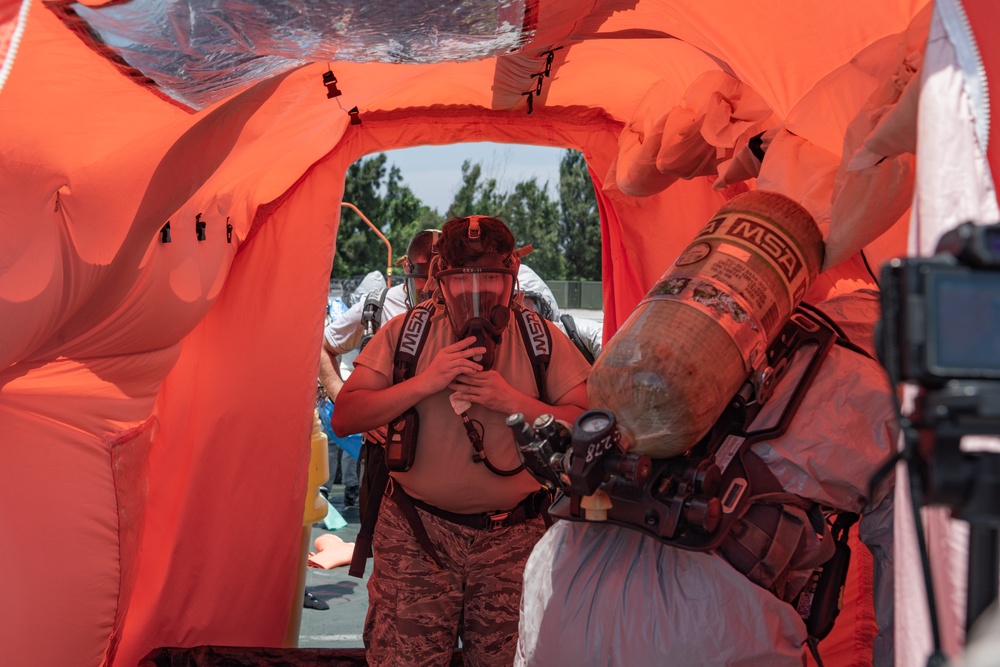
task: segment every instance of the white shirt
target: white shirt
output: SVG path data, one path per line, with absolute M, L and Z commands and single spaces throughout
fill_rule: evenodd
M 342 357 L 342 362 L 348 362 L 349 368 L 341 370 L 353 370 L 353 354 L 351 360 L 343 359 L 344 355 L 356 351 L 360 346 L 363 333 L 362 316 L 367 295 L 334 320 L 325 328 L 324 335 L 327 344 L 333 353 Z M 386 294 L 381 313 L 380 327 L 394 317 L 408 311 L 403 284 L 390 287 Z

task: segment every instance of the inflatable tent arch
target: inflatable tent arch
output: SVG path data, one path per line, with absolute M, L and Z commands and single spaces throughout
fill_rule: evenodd
M 200 3 L 128 1 L 0 0 L 0 226 L 0 571 L 5 612 L 0 639 L 10 664 L 132 665 L 157 646 L 281 646 L 291 617 L 306 478 L 311 405 L 328 271 L 335 241 L 345 169 L 362 154 L 422 144 L 497 141 L 576 148 L 584 152 L 598 193 L 603 237 L 606 335 L 610 336 L 690 237 L 730 194 L 748 186 L 780 191 L 804 203 L 827 229 L 829 280 L 859 276 L 856 252 L 864 247 L 873 266 L 911 247 L 924 253 L 959 214 L 986 222 L 997 209 L 987 157 L 989 93 L 965 46 L 997 15 L 984 1 L 850 0 L 828 5 L 634 0 L 465 2 L 454 16 L 475 18 L 456 27 L 423 3 L 371 3 L 377 13 L 351 21 L 337 1 L 317 6 L 341 19 L 312 41 L 282 29 L 300 27 L 279 3 L 245 3 L 200 14 Z M 920 591 L 898 589 L 897 656 L 906 665 L 927 646 Z M 775 136 L 759 174 L 740 174 L 748 138 L 763 129 Z M 334 71 L 342 96 L 326 98 L 325 72 Z M 921 164 L 934 165 L 914 178 L 914 147 L 919 133 Z M 948 617 L 950 646 L 957 646 L 961 617 Z M 968 169 L 945 173 L 942 156 Z M 187 26 L 165 40 L 153 30 Z M 256 10 L 271 22 L 239 21 Z M 992 47 L 978 40 L 989 71 Z M 960 30 L 965 14 L 972 17 L 972 34 Z

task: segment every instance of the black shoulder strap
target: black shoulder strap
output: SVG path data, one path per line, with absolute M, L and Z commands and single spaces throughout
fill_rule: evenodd
M 366 445 L 370 450 L 367 454 L 366 465 L 372 466 L 372 478 L 369 487 L 364 517 L 355 540 L 355 547 L 350 564 L 348 574 L 353 577 L 362 578 L 364 574 L 367 560 L 372 554 L 372 546 L 374 531 L 381 503 L 389 481 L 389 472 L 384 460 L 384 454 L 381 446 Z
M 559 318 L 565 328 L 568 336 L 587 361 L 592 365 L 595 360 L 594 356 L 584 343 L 576 326 L 574 318 L 568 314 L 564 314 Z
M 384 451 L 382 447 L 372 445 L 366 463 L 372 467 L 373 473 L 363 520 L 356 538 L 355 548 L 349 570 L 349 575 L 359 578 L 363 577 L 367 560 L 371 555 L 371 545 L 381 503 L 390 479 Z M 429 301 L 415 307 L 406 313 L 394 356 L 393 383 L 397 384 L 414 375 L 417 360 L 426 340 L 433 308 Z
M 398 339 L 394 356 L 393 384 L 397 384 L 415 375 L 417 362 L 425 344 L 433 311 L 433 303 L 428 301 L 416 306 L 407 312 Z
M 382 311 L 388 288 L 383 288 L 376 292 L 372 292 L 367 295 L 363 307 L 361 320 L 363 333 L 360 348 L 363 349 L 379 329 L 381 322 Z
M 532 310 L 516 304 L 513 309 L 525 348 L 531 361 L 540 400 L 548 404 L 547 393 L 545 387 L 545 379 L 548 366 L 551 360 L 552 342 L 551 336 L 546 320 Z

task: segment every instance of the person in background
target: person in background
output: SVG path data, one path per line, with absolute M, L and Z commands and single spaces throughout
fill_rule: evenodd
M 567 337 L 527 313 L 551 333 L 551 359 L 543 378 L 536 380 L 532 358 L 516 320 L 525 313 L 513 300 L 519 260 L 513 235 L 503 222 L 493 217 L 471 216 L 449 220 L 444 226 L 432 275 L 442 296 L 405 318 L 396 318 L 383 326 L 355 361 L 355 369 L 341 391 L 332 423 L 335 433 L 361 432 L 391 422 L 390 443 L 400 442 L 413 449 L 409 465 L 392 465 L 374 529 L 373 571 L 368 584 L 370 605 L 364 632 L 367 659 L 370 665 L 447 664 L 460 637 L 465 665 L 510 665 L 514 658 L 524 562 L 544 531 L 547 497 L 540 484 L 521 466 L 512 432 L 505 422 L 509 414 L 520 413 L 530 421 L 547 412 L 571 424 L 586 407 L 586 379 L 591 369 Z M 408 342 L 417 323 L 425 329 L 411 377 L 397 378 L 395 352 L 405 327 Z M 413 409 L 418 419 L 409 419 L 394 432 L 400 416 Z
M 317 409 L 324 432 L 328 437 L 328 448 L 330 477 L 319 489 L 329 499 L 333 497 L 333 487 L 338 484 L 344 484 L 345 474 L 348 485 L 356 479 L 358 468 L 357 458 L 351 452 L 357 453 L 361 443 L 361 435 L 353 435 L 343 439 L 334 435 L 329 423 L 333 408 L 333 403 L 322 381 L 323 372 L 332 372 L 326 359 L 321 358 L 317 394 Z M 379 271 L 372 271 L 365 276 L 349 295 L 343 298 L 329 298 L 324 325 L 324 331 L 332 322 L 340 317 L 352 306 L 365 299 L 369 293 L 385 288 L 386 280 L 385 275 Z M 348 375 L 352 366 L 356 351 L 341 356 L 338 367 L 342 376 Z M 321 357 L 326 357 L 326 352 L 321 348 Z
M 325 328 L 323 346 L 320 356 L 320 381 L 334 405 L 344 384 L 344 378 L 351 371 L 342 369 L 342 364 L 353 369 L 353 357 L 365 341 L 367 324 L 370 336 L 382 325 L 428 297 L 424 291 L 433 247 L 440 233 L 438 230 L 422 230 L 411 239 L 406 254 L 401 260 L 404 272 L 404 283 L 388 288 L 371 284 L 366 277 L 362 284 L 370 286 L 346 312 L 332 320 Z M 354 507 L 359 505 L 364 472 L 348 451 L 341 454 L 341 468 L 344 486 L 344 508 Z M 384 443 L 384 437 L 374 431 L 364 435 L 363 450 L 371 442 Z M 363 452 L 356 459 L 364 460 Z M 331 478 L 334 469 L 331 465 Z
M 519 270 L 519 282 L 523 305 L 537 313 L 547 320 L 553 323 L 566 334 L 591 365 L 600 354 L 603 337 L 603 327 L 595 321 L 582 318 L 573 318 L 569 313 L 561 313 L 554 295 L 549 287 L 532 269 L 522 264 Z

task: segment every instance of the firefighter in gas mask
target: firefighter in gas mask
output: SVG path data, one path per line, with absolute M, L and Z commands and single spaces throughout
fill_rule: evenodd
M 545 529 L 543 517 L 547 499 L 538 481 L 522 468 L 505 416 L 516 411 L 533 418 L 547 412 L 571 422 L 586 408 L 586 380 L 590 367 L 567 337 L 515 301 L 519 255 L 511 231 L 496 217 L 472 216 L 446 222 L 431 267 L 436 297 L 384 325 L 355 361 L 355 370 L 340 393 L 333 431 L 351 433 L 389 423 L 381 504 L 377 511 L 371 541 L 359 532 L 357 551 L 373 555 L 373 571 L 369 583 L 370 606 L 364 633 L 369 665 L 446 663 L 459 635 L 466 665 L 510 665 L 514 658 L 524 562 Z

